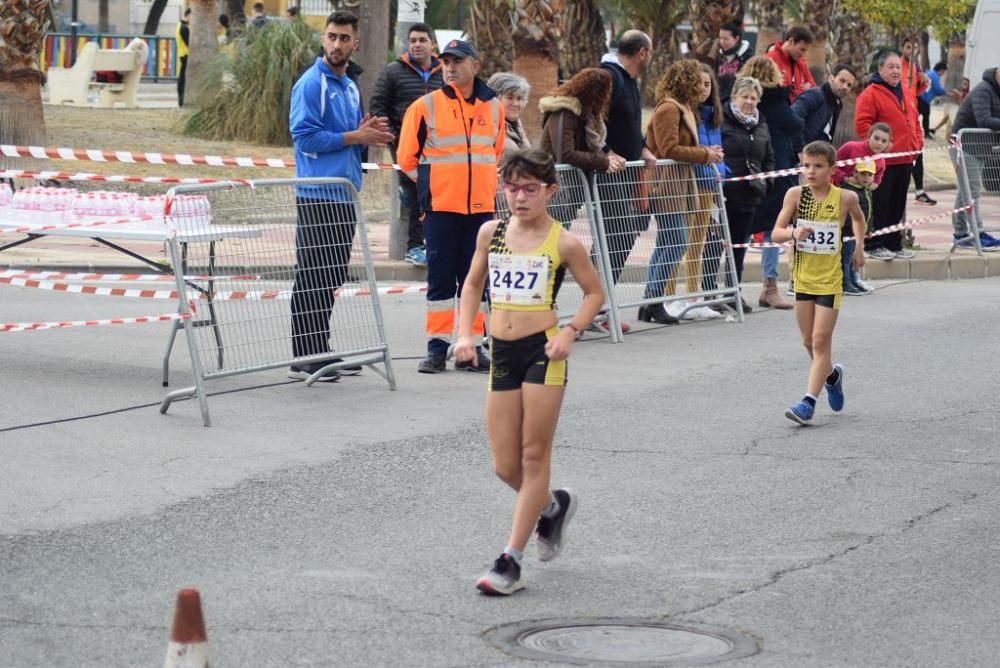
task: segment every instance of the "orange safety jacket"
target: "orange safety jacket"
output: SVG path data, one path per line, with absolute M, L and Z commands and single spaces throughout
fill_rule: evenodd
M 397 161 L 401 169 L 416 182 L 421 209 L 425 212 L 447 212 L 465 215 L 494 212 L 497 183 L 497 168 L 505 140 L 505 124 L 503 108 L 494 92 L 480 80 L 476 78 L 471 102 L 464 100 L 456 88 L 450 85 L 417 99 L 405 112 L 398 142 Z

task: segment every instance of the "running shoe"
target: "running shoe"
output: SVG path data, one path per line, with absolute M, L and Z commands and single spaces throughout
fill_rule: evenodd
M 867 294 L 866 292 L 859 287 L 853 284 L 843 287 L 843 294 L 847 296 L 861 296 Z
M 418 246 L 410 249 L 406 253 L 404 257 L 405 261 L 417 267 L 427 267 L 427 261 L 426 248 Z
M 563 546 L 566 528 L 576 512 L 578 504 L 577 497 L 568 489 L 558 489 L 553 492 L 560 506 L 558 513 L 553 518 L 540 517 L 536 529 L 536 541 L 539 561 L 550 561 L 559 555 Z
M 687 308 L 688 304 L 685 300 L 675 301 L 666 303 L 664 307 L 668 315 L 674 318 L 689 320 L 693 319 L 693 316 L 685 312 Z
M 931 205 L 936 205 L 937 201 L 931 198 L 926 192 L 922 192 L 915 197 L 915 201 L 922 204 Z
M 456 370 L 463 370 L 471 372 L 485 373 L 489 373 L 490 369 L 491 361 L 481 347 L 477 346 L 476 351 L 478 366 L 473 365 L 471 361 L 465 362 L 456 361 L 454 366 Z
M 844 377 L 844 370 L 841 364 L 834 364 L 833 369 L 839 371 L 838 382 L 835 385 L 825 384 L 825 387 L 830 407 L 834 412 L 838 412 L 842 410 L 845 402 L 845 398 L 843 389 Z
M 973 237 L 969 236 L 963 237 L 955 236 L 953 243 L 955 248 L 971 249 L 975 249 L 976 245 Z M 986 234 L 982 232 L 980 238 L 982 241 L 982 234 Z
M 789 419 L 796 422 L 801 425 L 808 425 L 811 421 L 815 411 L 814 407 L 803 401 L 792 406 L 785 411 L 785 416 Z
M 984 250 L 995 250 L 1000 249 L 1000 239 L 998 239 L 985 232 L 980 232 L 979 236 L 980 240 L 980 244 Z
M 914 258 L 918 255 L 915 252 L 909 249 L 903 248 L 895 253 L 896 258 L 901 259 L 909 260 Z
M 521 566 L 511 557 L 504 552 L 494 561 L 493 565 L 478 581 L 476 587 L 479 591 L 489 595 L 497 595 L 508 596 L 524 588 L 521 578 Z
M 880 247 L 866 253 L 867 256 L 874 259 L 889 261 L 896 259 L 897 255 L 895 252 L 883 247 Z
M 693 314 L 698 320 L 705 320 L 718 319 L 723 317 L 723 315 L 706 305 L 707 306 L 697 306 L 688 311 L 688 314 Z
M 874 288 L 863 282 L 858 279 L 854 284 L 855 287 L 861 291 L 861 292 L 866 295 L 874 293 Z

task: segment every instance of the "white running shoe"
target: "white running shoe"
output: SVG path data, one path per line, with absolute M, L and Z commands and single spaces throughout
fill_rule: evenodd
M 558 500 L 560 508 L 555 517 L 549 518 L 543 516 L 539 518 L 536 529 L 536 544 L 539 560 L 544 562 L 552 560 L 561 552 L 564 542 L 566 528 L 576 513 L 578 505 L 577 495 L 568 489 L 558 489 L 553 492 Z
M 685 309 L 687 308 L 688 302 L 684 300 L 679 300 L 664 304 L 665 309 L 668 314 L 669 315 L 675 318 L 689 320 L 694 318 L 689 314 L 684 314 Z
M 699 306 L 688 312 L 690 313 L 694 313 L 698 319 L 707 320 L 718 319 L 724 316 L 720 313 L 715 311 L 707 306 Z

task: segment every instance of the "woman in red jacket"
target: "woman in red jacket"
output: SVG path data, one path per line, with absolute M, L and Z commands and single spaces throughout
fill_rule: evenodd
M 882 54 L 879 59 L 878 73 L 874 75 L 871 84 L 858 96 L 855 114 L 855 130 L 858 136 L 867 137 L 872 124 L 884 122 L 892 129 L 892 143 L 889 153 L 921 151 L 923 147 L 923 135 L 913 90 L 902 84 L 902 61 L 897 53 L 889 51 Z M 905 212 L 909 183 L 916 154 L 886 159 L 886 170 L 880 186 L 873 194 L 873 229 L 875 231 L 901 223 Z M 865 249 L 870 257 L 887 261 L 895 259 L 911 259 L 916 255 L 910 250 L 902 248 L 902 233 L 894 232 L 869 238 L 865 243 Z

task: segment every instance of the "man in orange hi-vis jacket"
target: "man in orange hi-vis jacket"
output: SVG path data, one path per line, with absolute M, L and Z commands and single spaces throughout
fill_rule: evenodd
M 478 78 L 479 64 L 476 50 L 470 43 L 454 39 L 441 51 L 445 87 L 416 100 L 405 113 L 398 141 L 397 160 L 400 167 L 417 185 L 427 249 L 427 312 L 426 317 L 427 355 L 417 367 L 420 373 L 437 373 L 444 370 L 449 346 L 456 324 L 456 302 L 471 263 L 480 226 L 493 217 L 497 184 L 497 167 L 505 139 L 503 109 L 495 93 Z M 470 362 L 456 362 L 456 368 L 488 373 L 490 361 L 478 345 L 478 367 Z M 474 334 L 481 337 L 485 334 L 484 314 L 480 313 L 475 322 Z

